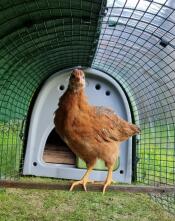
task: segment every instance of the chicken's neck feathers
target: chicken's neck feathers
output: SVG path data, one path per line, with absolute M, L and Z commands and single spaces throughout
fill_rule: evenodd
M 88 108 L 89 106 L 85 93 L 83 88 L 78 90 L 71 90 L 69 87 L 67 90 L 60 99 L 59 101 L 59 105 L 60 109 L 62 109 L 66 112 L 73 112 L 71 111 L 78 108 L 79 109 L 81 109 Z

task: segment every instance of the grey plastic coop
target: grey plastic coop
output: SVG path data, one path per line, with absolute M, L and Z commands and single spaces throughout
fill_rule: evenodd
M 59 98 L 65 91 L 67 87 L 70 74 L 72 70 L 64 70 L 53 75 L 47 80 L 39 93 L 33 108 L 29 129 L 26 154 L 25 155 L 23 175 L 31 175 L 53 177 L 71 179 L 80 179 L 85 172 L 85 169 L 80 169 L 76 159 L 74 163 L 69 159 L 74 155 L 67 151 L 69 150 L 64 151 L 62 147 L 60 153 L 58 142 L 53 140 L 47 142 L 49 135 L 53 133 L 54 127 L 53 119 L 54 113 L 57 108 Z M 101 106 L 101 105 L 109 107 L 116 111 L 118 115 L 131 122 L 131 114 L 129 105 L 125 94 L 119 84 L 112 78 L 102 72 L 90 68 L 84 70 L 86 75 L 86 92 L 89 102 L 93 105 Z M 118 167 L 113 173 L 113 179 L 122 182 L 131 182 L 132 175 L 132 137 L 121 145 L 120 158 L 120 162 Z M 105 180 L 107 173 L 103 168 L 98 170 L 94 170 L 91 175 L 91 178 L 95 180 L 101 181 Z

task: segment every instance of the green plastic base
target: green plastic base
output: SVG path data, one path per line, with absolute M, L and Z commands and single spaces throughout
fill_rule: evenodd
M 98 159 L 95 165 L 94 170 L 100 170 L 104 171 L 105 169 L 105 171 L 109 169 L 105 166 L 105 165 L 104 161 L 100 159 Z M 85 169 L 86 167 L 87 169 L 86 164 L 82 159 L 78 158 L 77 159 L 77 164 L 76 164 L 78 168 Z M 113 170 L 117 170 L 119 168 L 120 162 L 120 157 L 117 158 L 119 159 L 117 159 Z

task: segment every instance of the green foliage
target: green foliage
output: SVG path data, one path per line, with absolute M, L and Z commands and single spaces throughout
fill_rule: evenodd
M 15 121 L 10 121 L 7 123 L 1 123 L 0 126 L 0 178 L 3 179 L 8 179 L 16 177 L 19 175 L 19 170 L 21 157 L 22 147 L 22 142 L 20 138 L 20 134 L 21 132 L 20 130 L 22 122 L 21 121 L 13 120 Z
M 165 184 L 173 184 L 175 179 L 174 169 L 175 161 L 174 136 L 174 127 L 170 128 L 163 126 L 159 126 L 152 128 L 148 128 L 143 130 L 140 142 L 137 148 L 137 155 L 140 160 L 139 161 L 137 167 L 138 180 L 145 183 L 150 184 L 156 183 Z

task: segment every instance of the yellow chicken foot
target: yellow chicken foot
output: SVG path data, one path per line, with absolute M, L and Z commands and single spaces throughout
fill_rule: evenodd
M 92 181 L 87 178 L 84 178 L 79 181 L 76 181 L 72 183 L 70 190 L 71 192 L 75 186 L 79 185 L 83 185 L 84 190 L 87 192 L 86 184 L 90 182 L 93 183 L 93 181 Z
M 70 190 L 71 192 L 75 186 L 79 185 L 83 185 L 84 190 L 87 192 L 86 184 L 89 182 L 93 183 L 94 181 L 89 180 L 88 178 L 90 173 L 93 169 L 94 165 L 92 166 L 90 166 L 83 177 L 80 181 L 76 181 L 72 183 Z
M 103 196 L 105 192 L 105 191 L 108 185 L 109 186 L 112 182 L 112 175 L 113 169 L 113 165 L 109 167 L 107 178 L 104 185 L 103 190 Z

